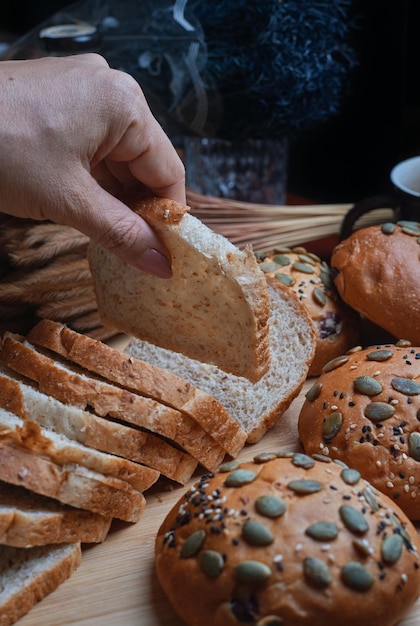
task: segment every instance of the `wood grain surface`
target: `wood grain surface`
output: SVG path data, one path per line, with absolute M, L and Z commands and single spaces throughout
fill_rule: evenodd
M 175 614 L 161 590 L 154 571 L 154 540 L 159 526 L 170 509 L 189 486 L 181 487 L 172 483 L 162 482 L 156 485 L 146 494 L 147 504 L 139 522 L 134 525 L 115 523 L 106 541 L 102 544 L 84 548 L 82 564 L 74 574 L 54 592 L 43 600 L 18 622 L 19 626 L 183 626 L 183 622 Z M 299 396 L 271 431 L 257 444 L 245 448 L 237 458 L 249 461 L 258 452 L 276 450 L 298 450 L 297 421 L 304 394 L 310 383 L 307 382 Z M 398 626 L 420 626 L 420 598 L 400 622 Z

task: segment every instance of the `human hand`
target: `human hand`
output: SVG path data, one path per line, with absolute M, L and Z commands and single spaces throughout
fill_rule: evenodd
M 105 59 L 95 53 L 61 58 L 47 58 L 25 61 L 0 61 L 0 211 L 18 217 L 52 221 L 74 227 L 98 242 L 132 265 L 164 278 L 172 275 L 167 251 L 150 226 L 115 197 L 125 190 L 146 187 L 153 193 L 185 204 L 185 178 L 183 165 L 170 141 L 152 114 L 137 82 L 130 75 L 109 68 Z

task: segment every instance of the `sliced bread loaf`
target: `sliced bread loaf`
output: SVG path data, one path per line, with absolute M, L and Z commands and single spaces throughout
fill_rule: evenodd
M 116 256 L 94 242 L 90 243 L 88 255 L 95 288 L 99 312 L 104 325 L 113 327 L 123 332 L 207 363 L 212 363 L 224 370 L 255 382 L 267 371 L 269 364 L 268 329 L 269 300 L 264 277 L 251 250 L 240 250 L 222 235 L 217 234 L 188 212 L 188 208 L 162 198 L 141 199 L 133 197 L 125 200 L 133 210 L 151 224 L 169 251 L 172 259 L 172 277 L 168 279 L 158 278 L 127 265 Z
M 127 355 L 99 341 L 77 332 L 57 322 L 49 320 L 42 320 L 32 328 L 26 338 L 31 343 L 48 349 L 100 376 L 127 389 L 146 396 L 189 415 L 205 429 L 231 456 L 235 457 L 244 446 L 246 439 L 246 434 L 237 421 L 233 419 L 222 405 L 210 395 L 173 373 Z
M 44 497 L 20 487 L 0 482 L 0 537 L 1 551 L 5 545 L 26 548 L 42 545 L 62 543 L 102 543 L 106 538 L 112 521 L 111 517 L 72 507 L 63 505 L 52 499 Z
M 51 460 L 26 448 L 18 446 L 14 440 L 5 436 L 0 438 L 0 481 L 23 487 L 38 494 L 53 498 L 61 503 L 130 522 L 137 522 L 145 505 L 145 496 L 127 482 L 111 476 L 106 476 L 77 464 L 56 464 Z
M 137 339 L 133 339 L 125 350 L 128 354 L 174 372 L 215 397 L 238 422 L 248 435 L 248 443 L 255 443 L 272 427 L 298 394 L 306 378 L 309 366 L 314 356 L 316 331 L 305 308 L 288 288 L 278 282 L 268 279 L 268 284 L 271 306 L 269 325 L 269 334 L 271 354 L 271 367 L 259 382 L 253 384 L 246 379 L 228 374 L 214 366 L 191 359 Z
M 225 450 L 188 415 L 147 398 L 108 383 L 92 375 L 88 376 L 79 369 L 63 363 L 41 352 L 19 335 L 5 332 L 2 341 L 0 359 L 5 365 L 36 382 L 40 390 L 65 403 L 84 409 L 91 407 L 99 417 L 109 417 L 130 423 L 158 434 L 179 445 L 210 470 L 214 470 L 221 462 L 225 455 Z
M 98 417 L 94 414 L 61 402 L 55 398 L 38 390 L 26 379 L 13 370 L 0 363 L 0 407 L 10 411 L 22 418 L 34 421 L 44 428 L 61 434 L 86 446 L 145 465 L 159 472 L 166 477 L 184 485 L 195 471 L 198 463 L 196 459 L 157 436 L 151 433 L 116 422 Z
M 150 488 L 157 480 L 160 474 L 155 470 L 117 456 L 95 450 L 57 433 L 41 427 L 37 422 L 22 419 L 13 413 L 0 408 L 0 439 L 7 438 L 13 441 L 19 446 L 48 458 L 58 465 L 77 464 L 107 476 L 112 476 L 127 482 L 139 491 L 143 492 Z
M 10 626 L 20 619 L 37 603 L 53 591 L 71 575 L 81 562 L 82 556 L 80 542 L 71 544 L 61 544 L 54 546 L 43 546 L 25 549 L 7 546 L 2 546 L 0 553 L 0 626 Z

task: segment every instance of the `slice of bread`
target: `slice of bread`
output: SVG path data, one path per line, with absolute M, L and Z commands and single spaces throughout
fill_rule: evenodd
M 111 517 L 72 507 L 63 505 L 52 499 L 44 497 L 17 486 L 0 482 L 0 537 L 1 551 L 5 545 L 26 548 L 42 545 L 62 543 L 102 543 L 106 538 L 112 521 Z
M 156 482 L 160 474 L 155 470 L 122 458 L 92 449 L 62 435 L 41 427 L 38 423 L 28 420 L 23 420 L 15 414 L 0 408 L 0 440 L 6 437 L 18 446 L 48 458 L 58 465 L 78 464 L 106 476 L 112 476 L 125 481 L 141 492 L 146 491 Z
M 26 338 L 30 343 L 44 347 L 96 374 L 127 389 L 146 396 L 189 415 L 205 429 L 231 456 L 235 457 L 245 445 L 246 435 L 236 420 L 231 417 L 223 406 L 211 396 L 174 374 L 150 364 L 131 357 L 99 341 L 77 332 L 57 322 L 49 320 L 42 320 L 31 329 Z
M 23 487 L 38 494 L 46 496 L 68 505 L 120 519 L 129 522 L 134 522 L 138 521 L 145 505 L 145 496 L 127 482 L 111 476 L 106 476 L 77 464 L 57 464 L 44 456 L 19 446 L 6 436 L 0 438 L 0 481 Z
M 0 363 L 0 407 L 10 411 L 24 419 L 29 419 L 48 429 L 93 448 L 143 464 L 159 472 L 166 477 L 182 484 L 186 483 L 195 471 L 198 463 L 193 457 L 153 434 L 133 427 L 99 417 L 92 413 L 64 403 L 36 389 L 28 379 Z
M 268 327 L 269 301 L 265 280 L 251 249 L 241 250 L 221 235 L 217 234 L 188 212 L 188 207 L 160 198 L 141 199 L 133 197 L 125 200 L 134 211 L 150 223 L 171 254 L 173 276 L 168 279 L 159 278 L 127 265 L 116 256 L 93 241 L 89 244 L 88 257 L 94 282 L 99 313 L 103 324 L 160 346 L 186 355 L 203 362 L 212 363 L 224 370 L 255 382 L 269 369 Z
M 11 626 L 27 613 L 37 603 L 52 592 L 70 576 L 81 563 L 82 555 L 80 543 L 51 546 L 43 546 L 25 549 L 7 546 L 2 546 L 0 552 L 0 626 Z
M 83 409 L 90 408 L 100 417 L 109 417 L 123 421 L 151 431 L 162 436 L 179 445 L 210 470 L 216 469 L 225 456 L 225 450 L 189 416 L 155 401 L 110 384 L 92 375 L 88 376 L 80 370 L 63 364 L 41 352 L 19 335 L 5 332 L 2 341 L 0 359 L 5 365 L 36 382 L 40 390 L 63 402 Z
M 256 443 L 273 426 L 298 394 L 305 380 L 314 355 L 316 334 L 313 324 L 305 308 L 288 288 L 278 282 L 267 279 L 271 303 L 271 310 L 269 324 L 269 332 L 271 355 L 271 367 L 261 380 L 253 384 L 246 379 L 228 374 L 214 366 L 191 359 L 137 339 L 132 339 L 125 351 L 130 355 L 176 373 L 216 398 L 238 422 L 248 435 L 248 443 Z

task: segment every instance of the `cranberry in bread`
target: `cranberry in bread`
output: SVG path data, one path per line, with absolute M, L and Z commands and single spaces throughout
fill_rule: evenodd
M 184 494 L 162 523 L 156 539 L 155 560 L 158 578 L 174 609 L 188 626 L 351 626 L 394 625 L 416 600 L 420 586 L 419 538 L 413 525 L 393 501 L 373 488 L 358 472 L 321 455 L 316 459 L 301 453 L 263 453 L 251 462 L 223 464 L 217 473 L 205 475 Z
M 420 348 L 412 347 L 407 341 L 401 341 L 396 344 L 384 344 L 352 351 L 333 360 L 324 367 L 324 371 L 307 393 L 299 417 L 298 427 L 300 440 L 307 454 L 321 453 L 335 459 L 340 459 L 356 469 L 378 489 L 382 491 L 398 504 L 412 520 L 420 520 Z
M 277 248 L 270 253 L 258 254 L 259 265 L 265 274 L 271 276 L 291 289 L 305 306 L 314 324 L 316 332 L 316 347 L 314 359 L 309 370 L 309 376 L 316 376 L 320 374 L 323 365 L 330 360 L 346 351 L 360 341 L 360 317 L 341 300 L 333 283 L 328 264 L 316 255 L 307 251 L 303 246 L 294 248 Z
M 335 284 L 340 295 L 348 305 L 397 339 L 402 337 L 411 341 L 413 345 L 420 345 L 420 300 L 418 296 L 420 281 L 420 223 L 408 221 L 401 221 L 396 224 L 387 223 L 357 230 L 349 237 L 336 246 L 331 257 L 331 266 Z

